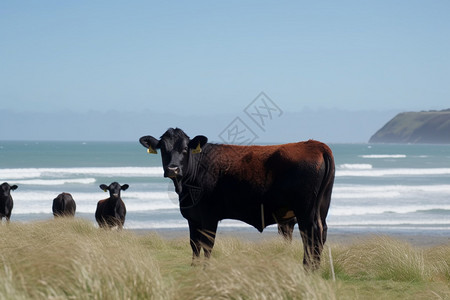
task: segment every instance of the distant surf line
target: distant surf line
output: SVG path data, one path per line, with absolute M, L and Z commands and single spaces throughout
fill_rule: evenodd
M 435 175 L 450 175 L 450 168 L 406 168 L 384 169 L 386 168 L 380 169 L 375 169 L 370 169 L 348 170 L 336 170 L 336 176 L 341 177 L 350 176 L 367 177 L 395 176 L 412 176 Z
M 73 175 L 113 177 L 155 177 L 164 175 L 162 167 L 86 167 L 84 168 L 22 168 L 0 169 L 0 178 L 11 180 L 39 178 L 63 178 L 64 176 Z
M 364 158 L 382 159 L 389 158 L 405 158 L 408 156 L 404 154 L 371 154 L 369 155 L 359 155 L 359 157 Z

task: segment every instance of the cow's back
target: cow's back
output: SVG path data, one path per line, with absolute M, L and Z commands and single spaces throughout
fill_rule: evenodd
M 309 140 L 311 141 L 282 145 L 264 162 L 266 172 L 272 174 L 274 181 L 281 180 L 292 181 L 292 178 L 296 178 L 304 182 L 308 182 L 311 184 L 322 181 L 322 176 L 317 176 L 323 171 L 326 166 L 327 157 L 333 157 L 331 150 L 328 146 L 320 142 Z
M 305 175 L 318 172 L 325 162 L 325 157 L 333 157 L 331 150 L 328 146 L 320 142 L 314 140 L 310 140 L 305 142 L 292 143 L 279 145 L 265 146 L 250 146 L 220 145 L 221 147 L 215 149 L 211 156 L 213 158 L 207 163 L 216 167 L 210 167 L 214 173 L 231 177 L 243 182 L 267 188 L 277 180 L 288 179 L 296 174 L 299 175 Z
M 72 194 L 66 193 L 60 193 L 53 201 L 52 209 L 54 216 L 74 216 L 76 208 L 76 205 L 74 200 L 71 195 Z

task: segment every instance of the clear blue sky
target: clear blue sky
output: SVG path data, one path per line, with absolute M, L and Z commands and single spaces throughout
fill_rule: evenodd
M 314 109 L 337 107 L 346 110 L 422 110 L 450 108 L 450 1 L 323 1 L 316 3 L 308 1 L 32 1 L 0 1 L 0 98 L 2 107 L 19 111 L 55 112 L 65 110 L 80 112 L 117 110 L 134 111 L 173 112 L 179 114 L 198 114 L 233 113 L 241 110 L 263 90 L 286 112 L 300 111 L 306 107 Z

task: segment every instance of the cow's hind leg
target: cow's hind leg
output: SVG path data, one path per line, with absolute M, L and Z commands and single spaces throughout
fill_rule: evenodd
M 320 258 L 323 247 L 324 239 L 322 221 L 316 218 L 312 220 L 303 219 L 299 222 L 299 226 L 302 239 L 304 247 L 304 256 L 303 263 L 306 269 L 315 270 L 320 266 Z

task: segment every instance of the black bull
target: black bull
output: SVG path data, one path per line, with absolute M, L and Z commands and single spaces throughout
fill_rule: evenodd
M 327 234 L 326 216 L 329 208 L 335 172 L 334 159 L 330 148 L 325 144 L 311 140 L 302 142 L 271 146 L 243 146 L 207 143 L 207 137 L 197 136 L 191 140 L 181 129 L 171 129 L 164 133 L 159 140 L 149 136 L 140 137 L 140 143 L 147 148 L 149 153 L 156 153 L 156 149 L 160 149 L 165 176 L 173 180 L 179 199 L 181 214 L 189 221 L 190 239 L 194 259 L 199 257 L 201 248 L 203 248 L 205 257 L 209 257 L 214 244 L 218 221 L 225 219 L 235 219 L 248 223 L 262 232 L 265 227 L 272 224 L 289 222 L 293 217 L 297 218 L 304 247 L 304 265 L 316 269 L 320 263 L 320 257 Z

